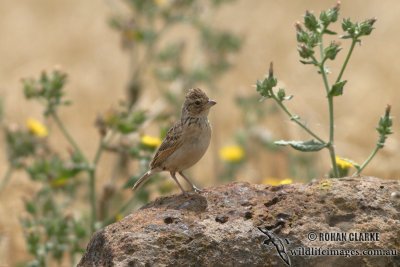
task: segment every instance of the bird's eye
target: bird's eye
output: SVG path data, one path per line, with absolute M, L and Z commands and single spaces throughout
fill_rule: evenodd
M 198 100 L 196 101 L 195 102 L 196 105 L 200 105 L 202 103 Z

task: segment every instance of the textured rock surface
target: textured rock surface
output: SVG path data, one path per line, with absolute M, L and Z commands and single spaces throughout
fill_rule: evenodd
M 282 255 L 289 258 L 292 266 L 400 266 L 400 255 L 386 256 L 294 256 L 291 251 L 307 250 L 320 248 L 332 252 L 334 248 L 342 255 L 376 249 L 382 249 L 384 253 L 400 253 L 400 200 L 397 195 L 400 191 L 399 181 L 385 180 L 368 177 L 359 178 L 325 179 L 306 184 L 294 184 L 278 186 L 252 185 L 245 183 L 232 183 L 207 189 L 199 195 L 194 194 L 187 198 L 177 195 L 160 198 L 136 211 L 122 220 L 96 232 L 89 243 L 86 251 L 78 266 L 242 266 L 287 266 L 276 250 L 286 251 Z M 353 237 L 350 233 L 371 232 L 379 232 L 379 241 L 360 242 L 352 241 L 328 241 L 320 240 L 320 233 L 337 233 L 342 233 L 349 239 Z M 274 242 L 265 234 L 256 227 L 267 227 Z M 315 233 L 317 238 L 312 242 L 313 236 L 310 232 Z

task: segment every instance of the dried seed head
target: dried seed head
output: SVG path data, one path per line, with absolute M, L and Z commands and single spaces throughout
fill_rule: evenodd
M 98 128 L 100 135 L 104 137 L 106 135 L 107 131 L 107 129 L 105 121 L 103 117 L 104 116 L 98 115 L 95 122 L 95 126 Z
M 367 20 L 367 23 L 372 26 L 377 20 L 377 18 L 375 17 L 372 18 Z
M 296 31 L 301 32 L 303 31 L 302 26 L 300 21 L 296 21 L 294 24 L 294 25 L 296 29 Z
M 271 60 L 270 64 L 269 73 L 269 77 L 273 77 L 273 63 Z
M 390 115 L 391 107 L 392 106 L 388 104 L 386 107 L 385 113 L 385 117 L 389 117 Z

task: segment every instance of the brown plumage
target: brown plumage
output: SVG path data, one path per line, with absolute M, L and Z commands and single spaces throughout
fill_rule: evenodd
M 180 184 L 176 178 L 175 173 L 178 172 L 191 186 L 196 192 L 200 190 L 184 175 L 182 171 L 192 166 L 199 161 L 206 151 L 210 142 L 211 134 L 211 128 L 207 117 L 209 110 L 216 102 L 209 99 L 205 93 L 200 88 L 190 89 L 186 96 L 182 108 L 181 119 L 168 131 L 166 136 L 161 145 L 157 150 L 153 159 L 150 163 L 150 170 L 143 175 L 134 185 L 133 190 L 136 190 L 154 174 L 163 171 L 169 171 L 172 177 L 181 189 L 185 196 L 187 193 Z

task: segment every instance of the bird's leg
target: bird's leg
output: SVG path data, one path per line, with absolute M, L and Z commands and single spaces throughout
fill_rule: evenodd
M 182 191 L 185 196 L 188 197 L 188 194 L 183 188 L 178 181 L 175 175 L 175 172 L 170 172 L 171 176 L 178 185 Z
M 181 170 L 179 173 L 191 186 L 193 190 L 197 193 L 202 192 L 202 190 L 201 190 L 194 185 L 183 173 Z

